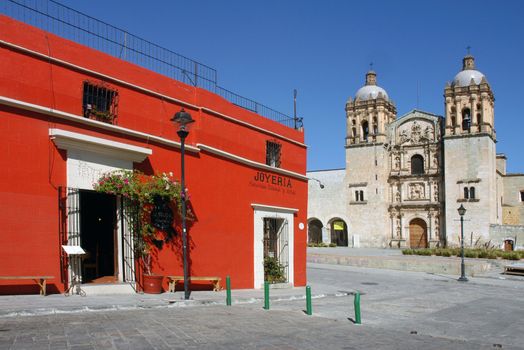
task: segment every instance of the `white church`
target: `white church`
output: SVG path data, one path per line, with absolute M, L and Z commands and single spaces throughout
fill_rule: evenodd
M 485 75 L 476 69 L 473 55 L 467 55 L 463 60 L 462 69 L 444 89 L 445 105 L 444 117 L 416 109 L 398 118 L 395 106 L 384 89 L 377 85 L 376 72 L 368 71 L 365 83 L 346 104 L 346 169 L 309 171 L 308 243 L 334 243 L 339 246 L 410 248 L 453 246 L 460 243 L 460 217 L 457 210 L 462 204 L 466 211 L 464 218 L 464 242 L 468 245 L 487 243 L 509 250 L 524 246 L 524 174 L 506 174 L 506 156 L 496 153 L 496 145 L 494 95 Z

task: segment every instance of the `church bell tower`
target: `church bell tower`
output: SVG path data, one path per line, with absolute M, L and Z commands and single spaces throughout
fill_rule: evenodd
M 490 223 L 498 222 L 499 204 L 496 197 L 496 136 L 494 126 L 494 96 L 486 77 L 480 71 L 476 70 L 474 57 L 468 54 L 463 59 L 462 70 L 457 74 L 452 82 L 447 84 L 444 91 L 445 105 L 444 164 L 446 227 L 446 238 L 448 243 L 455 244 L 459 243 L 460 231 L 460 225 L 458 221 L 451 218 L 459 218 L 457 208 L 462 204 L 466 209 L 464 232 L 465 237 L 474 242 L 480 238 L 484 240 L 489 237 Z

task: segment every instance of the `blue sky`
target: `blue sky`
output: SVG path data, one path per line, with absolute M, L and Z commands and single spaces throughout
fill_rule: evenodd
M 224 87 L 289 115 L 293 114 L 293 89 L 298 89 L 297 108 L 299 116 L 303 117 L 308 148 L 308 170 L 344 168 L 345 102 L 364 82 L 364 77 L 371 61 L 379 83 L 395 102 L 399 117 L 415 108 L 442 115 L 444 111 L 443 89 L 461 68 L 461 61 L 468 45 L 476 59 L 477 69 L 485 74 L 495 94 L 495 125 L 498 140 L 497 152 L 508 155 L 508 172 L 524 172 L 524 153 L 520 144 L 524 122 L 523 104 L 524 100 L 524 1 L 453 1 L 449 0 L 429 1 L 307 1 L 273 1 L 183 1 L 61 0 L 64 4 L 212 67 L 218 71 L 218 84 Z

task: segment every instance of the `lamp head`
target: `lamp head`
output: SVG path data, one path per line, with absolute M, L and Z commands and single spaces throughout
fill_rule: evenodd
M 189 124 L 193 123 L 196 120 L 192 119 L 191 115 L 182 108 L 180 111 L 175 114 L 171 120 L 175 123 L 179 125 L 179 129 L 182 130 L 187 130 Z
M 467 210 L 463 207 L 462 203 L 458 209 L 458 212 L 461 217 L 465 215 L 466 211 Z

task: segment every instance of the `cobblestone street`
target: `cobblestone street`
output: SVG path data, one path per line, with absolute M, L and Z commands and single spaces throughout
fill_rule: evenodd
M 299 311 L 266 311 L 259 308 L 241 307 L 210 306 L 206 307 L 108 312 L 9 318 L 0 321 L 0 336 L 2 349 L 70 349 L 74 350 L 93 349 L 316 349 L 320 348 L 341 349 L 492 349 L 492 344 L 487 345 L 455 339 L 437 338 L 425 335 L 417 335 L 380 329 L 367 326 L 356 326 L 351 323 L 317 317 L 308 317 Z
M 522 349 L 524 322 L 524 279 L 517 277 L 508 278 L 504 276 L 471 279 L 466 283 L 457 282 L 455 277 L 422 273 L 359 268 L 344 266 L 309 264 L 308 277 L 314 293 L 312 317 L 304 313 L 305 301 L 290 294 L 272 300 L 270 310 L 263 310 L 261 299 L 239 299 L 240 294 L 254 291 L 233 291 L 233 307 L 217 304 L 225 292 L 206 294 L 217 298 L 215 303 L 174 304 L 149 308 L 140 308 L 81 312 L 57 307 L 50 314 L 26 316 L 22 314 L 0 317 L 0 349 L 273 349 L 506 349 Z M 354 316 L 352 292 L 359 290 L 362 294 L 362 325 L 355 325 L 351 320 Z M 67 298 L 70 303 L 88 301 L 94 306 L 99 299 L 100 309 L 104 310 L 103 297 Z M 46 300 L 40 297 L 18 296 L 12 302 L 27 300 Z M 11 306 L 29 310 L 31 306 L 29 301 L 27 305 Z M 126 297 L 121 296 L 123 307 Z M 272 295 L 276 296 L 278 291 L 272 290 Z

